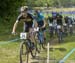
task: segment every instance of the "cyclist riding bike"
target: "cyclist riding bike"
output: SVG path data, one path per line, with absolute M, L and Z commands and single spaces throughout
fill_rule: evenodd
M 45 32 L 46 28 L 46 24 L 44 15 L 42 14 L 43 13 L 38 10 L 35 11 L 36 17 L 35 18 L 37 22 L 37 26 L 41 28 L 43 32 L 44 31 Z M 44 34 L 44 38 L 46 39 L 45 33 Z
M 53 23 L 54 31 L 55 35 L 57 31 L 57 22 L 56 18 L 57 12 L 52 12 Z
M 68 24 L 68 16 L 65 16 L 64 18 L 65 24 Z
M 49 15 L 48 19 L 49 23 L 53 23 L 53 17 L 50 17 Z
M 57 13 L 56 17 L 57 27 L 58 25 L 61 26 L 61 31 L 63 31 L 63 16 L 61 14 Z
M 54 28 L 53 24 L 54 26 L 53 21 L 53 17 L 50 17 L 49 15 L 48 19 L 49 29 L 50 37 L 52 38 L 54 34 L 53 31 L 54 33 Z
M 62 37 L 63 33 L 62 35 L 63 31 L 63 22 L 62 18 L 63 18 L 61 14 L 57 13 L 56 17 L 57 25 L 57 34 L 59 42 L 59 43 L 62 42 Z
M 35 10 L 35 19 L 37 23 L 37 26 L 43 31 L 44 35 L 44 40 L 46 40 L 46 33 L 45 32 L 46 28 L 46 24 L 44 15 L 42 14 L 43 13 L 38 10 Z
M 71 16 L 69 16 L 68 21 L 68 29 L 71 36 L 73 33 L 73 21 Z
M 63 25 L 62 18 L 63 18 L 62 15 L 61 16 L 58 12 L 56 16 L 57 24 L 57 25 L 61 25 L 62 26 Z
M 17 26 L 20 21 L 23 21 L 24 22 L 24 29 L 23 29 L 23 32 L 26 32 L 27 33 L 27 36 L 28 36 L 27 39 L 31 40 L 31 42 L 33 43 L 33 46 L 34 46 L 34 42 L 36 42 L 34 41 L 34 36 L 31 34 L 30 33 L 32 33 L 33 30 L 33 21 L 35 20 L 33 18 L 32 15 L 30 13 L 28 13 L 28 7 L 25 7 L 25 6 L 21 7 L 21 14 L 18 17 L 15 23 L 14 23 L 13 30 L 12 30 L 12 34 L 15 34 Z M 30 34 L 30 35 L 29 34 Z M 31 35 L 31 36 L 30 36 Z

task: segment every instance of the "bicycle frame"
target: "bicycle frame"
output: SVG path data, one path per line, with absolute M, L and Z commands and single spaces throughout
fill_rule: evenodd
M 54 27 L 53 26 L 49 26 L 49 28 L 50 38 L 52 38 L 54 34 L 53 31 L 54 33 Z
M 60 25 L 58 26 L 57 27 L 57 34 L 59 43 L 62 42 L 62 37 L 63 39 L 62 34 L 62 30 Z
M 27 39 L 27 37 L 26 33 L 21 33 L 20 36 L 20 38 L 22 41 L 20 45 L 20 63 L 23 63 L 23 59 L 22 54 L 23 56 L 23 51 L 25 50 L 24 54 L 27 58 L 26 61 L 26 63 L 28 63 L 29 52 L 30 54 L 31 52 L 31 55 L 34 59 L 35 55 L 33 55 L 33 50 L 35 49 L 31 47 L 33 47 L 33 45 L 30 39 Z M 25 47 L 24 48 L 24 46 L 25 46 Z M 27 55 L 28 56 L 26 56 L 26 55 Z

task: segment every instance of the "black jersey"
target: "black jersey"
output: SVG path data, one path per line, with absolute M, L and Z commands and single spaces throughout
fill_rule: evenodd
M 57 25 L 62 25 L 62 17 L 63 19 L 62 15 L 57 15 L 56 17 Z
M 64 17 L 65 23 L 68 24 L 68 17 L 66 17 L 68 16 Z
M 18 17 L 17 20 L 20 21 L 24 21 L 25 23 L 29 23 L 33 22 L 33 18 L 31 14 L 27 13 L 27 17 L 24 17 L 21 13 Z
M 24 23 L 24 30 L 25 32 L 29 32 L 29 28 L 32 28 L 33 24 L 33 18 L 31 14 L 27 13 L 27 17 L 25 17 L 21 14 L 18 16 L 17 21 L 20 22 L 18 21 L 23 21 Z
M 48 17 L 49 22 L 52 23 L 53 23 L 53 17 Z

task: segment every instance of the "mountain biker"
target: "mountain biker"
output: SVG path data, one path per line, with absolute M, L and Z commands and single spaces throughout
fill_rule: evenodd
M 65 24 L 68 24 L 68 16 L 65 16 L 64 18 Z
M 44 31 L 46 30 L 46 25 L 45 18 L 43 14 L 43 13 L 38 10 L 35 10 L 35 14 L 36 14 L 35 18 L 37 22 L 38 27 L 41 27 L 43 32 Z
M 69 26 L 71 24 L 72 25 L 73 24 L 73 20 L 71 16 L 69 16 L 68 21 Z
M 52 38 L 54 34 L 54 30 L 55 30 L 53 21 L 54 21 L 53 17 L 48 16 L 48 20 L 49 28 L 50 38 Z
M 42 12 L 39 11 L 41 10 L 35 10 L 35 19 L 37 23 L 37 25 L 40 29 L 41 27 L 41 29 L 44 33 L 44 40 L 46 40 L 46 32 L 45 34 L 46 27 L 46 23 L 45 18 Z
M 48 19 L 49 23 L 53 23 L 53 17 L 48 16 Z
M 57 34 L 59 43 L 63 41 L 63 31 L 64 33 L 63 24 L 63 16 L 61 14 L 57 13 L 56 17 L 57 25 Z
M 57 31 L 57 19 L 56 18 L 57 12 L 52 12 L 53 23 L 54 31 L 55 35 Z
M 63 23 L 62 20 L 63 16 L 61 14 L 57 13 L 56 17 L 57 23 L 57 25 L 61 25 L 62 27 Z
M 28 12 L 28 7 L 27 6 L 23 6 L 22 8 L 21 6 L 21 12 L 16 21 L 14 24 L 12 32 L 12 34 L 15 34 L 17 26 L 20 21 L 23 21 L 24 23 L 24 27 L 23 32 L 26 32 L 28 37 L 27 39 L 30 39 L 33 44 L 34 44 L 35 40 L 34 42 L 34 37 L 31 33 L 31 36 L 29 36 L 29 32 L 30 34 L 33 30 L 33 22 L 34 20 L 31 14 L 29 13 Z
M 61 26 L 61 31 L 63 31 L 63 16 L 61 14 L 57 13 L 56 16 L 56 18 L 57 26 L 59 26 L 57 25 Z
M 56 25 L 57 23 L 56 28 L 56 32 L 58 36 L 58 37 L 63 35 L 61 34 L 64 32 L 63 25 L 63 16 L 59 13 L 57 13 L 56 16 Z
M 68 26 L 73 24 L 73 21 L 71 17 L 69 16 L 65 16 L 64 18 L 65 22 L 67 25 Z

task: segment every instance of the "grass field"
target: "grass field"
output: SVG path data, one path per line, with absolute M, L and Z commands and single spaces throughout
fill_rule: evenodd
M 0 63 L 19 63 L 19 49 L 20 41 L 16 42 L 12 42 L 5 44 L 0 44 Z M 64 56 L 68 53 L 74 48 L 75 48 L 75 36 L 71 36 L 70 38 L 70 36 L 66 38 L 65 39 L 64 43 L 60 44 L 59 43 L 55 45 L 51 45 L 50 48 L 50 59 L 52 60 L 56 60 L 57 62 L 56 63 L 60 60 L 63 59 Z M 70 61 L 74 60 L 73 61 L 73 63 L 75 63 L 75 51 L 66 61 L 65 63 L 72 63 Z M 45 58 L 47 57 L 47 51 L 44 51 L 40 53 L 40 57 Z M 5 41 L 4 40 L 4 42 L 5 42 Z M 1 43 L 1 42 L 0 41 L 0 43 Z M 55 43 L 56 43 L 56 42 L 55 41 Z

